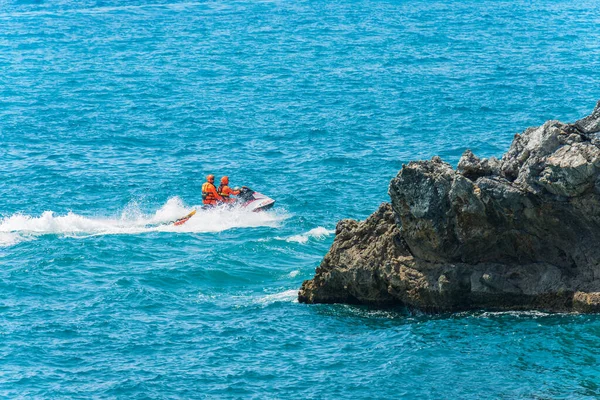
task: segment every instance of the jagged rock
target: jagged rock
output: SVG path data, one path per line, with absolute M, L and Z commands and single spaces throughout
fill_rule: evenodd
M 469 150 L 466 150 L 458 163 L 458 172 L 469 179 L 474 180 L 483 176 L 487 176 L 498 173 L 500 166 L 500 161 L 493 157 L 489 159 L 480 159 Z
M 596 105 L 596 106 L 592 114 L 580 120 L 573 124 L 575 128 L 577 128 L 581 132 L 585 134 L 594 134 L 600 132 L 600 100 Z
M 304 282 L 299 294 L 299 300 L 306 303 L 333 302 L 404 305 L 427 311 L 456 310 L 479 308 L 504 309 L 523 309 L 538 308 L 557 311 L 600 311 L 600 164 L 600 146 L 597 135 L 600 131 L 600 101 L 591 115 L 572 124 L 550 121 L 537 128 L 530 128 L 516 137 L 502 160 L 480 159 L 467 149 L 455 170 L 438 157 L 406 164 L 389 185 L 391 204 L 384 204 L 364 222 L 345 220 L 338 224 L 334 243 L 312 279 Z
M 394 216 L 389 204 L 385 203 L 381 205 L 379 209 L 365 221 L 359 222 L 352 220 L 341 220 L 336 227 L 336 240 L 318 268 L 317 273 L 314 280 L 305 282 L 306 288 L 306 297 L 301 297 L 301 301 L 326 303 L 331 302 L 360 303 L 361 299 L 369 298 L 371 303 L 383 304 L 393 302 L 393 298 L 386 292 L 385 287 L 380 286 L 380 272 L 393 268 L 404 247 L 394 242 L 399 238 L 399 231 L 394 221 Z
M 554 194 L 569 197 L 574 197 L 580 195 L 593 187 L 600 167 L 600 149 L 596 146 L 589 143 L 575 143 L 569 146 L 564 146 L 556 151 L 546 159 L 545 168 L 541 173 L 538 181 L 545 189 Z

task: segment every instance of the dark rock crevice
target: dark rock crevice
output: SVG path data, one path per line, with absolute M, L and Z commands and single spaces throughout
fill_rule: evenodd
M 530 128 L 516 135 L 507 153 L 500 159 L 481 159 L 468 150 L 463 154 L 456 170 L 439 158 L 407 163 L 389 185 L 390 203 L 385 203 L 365 221 L 342 220 L 338 223 L 334 243 L 312 279 L 304 282 L 299 294 L 299 301 L 309 303 L 356 303 L 382 305 L 402 305 L 426 311 L 449 311 L 482 308 L 505 310 L 540 309 L 556 311 L 600 311 L 600 166 L 600 101 L 592 114 L 572 124 L 550 121 L 537 128 Z

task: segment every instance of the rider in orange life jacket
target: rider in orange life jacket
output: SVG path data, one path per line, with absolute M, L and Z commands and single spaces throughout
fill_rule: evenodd
M 206 177 L 207 182 L 202 185 L 202 199 L 204 205 L 214 206 L 224 201 L 222 196 L 220 196 L 214 184 L 214 175 L 211 174 Z
M 240 190 L 236 190 L 232 189 L 228 186 L 229 182 L 229 180 L 227 176 L 223 176 L 220 181 L 220 185 L 217 190 L 218 194 L 224 199 L 222 201 L 225 203 L 232 203 L 236 200 L 230 196 L 233 195 L 235 196 L 240 194 Z

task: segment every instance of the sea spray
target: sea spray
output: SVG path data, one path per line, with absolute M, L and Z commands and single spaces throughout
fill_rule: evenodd
M 265 212 L 249 212 L 240 208 L 217 207 L 213 209 L 203 210 L 200 206 L 186 207 L 179 197 L 172 197 L 152 215 L 144 215 L 135 204 L 128 205 L 119 218 L 87 217 L 70 212 L 65 215 L 58 215 L 51 211 L 44 211 L 40 217 L 19 214 L 15 214 L 0 220 L 0 246 L 11 246 L 25 239 L 23 235 L 33 238 L 42 235 L 61 235 L 71 237 L 85 237 L 97 235 L 124 234 L 139 234 L 149 232 L 179 232 L 194 233 L 217 232 L 235 228 L 268 227 L 278 227 L 280 223 L 289 216 L 285 213 L 274 210 Z M 194 209 L 198 209 L 198 213 L 182 226 L 173 226 L 171 222 L 187 214 Z
M 7 247 L 12 246 L 27 239 L 27 238 L 23 236 L 16 233 L 10 232 L 0 232 L 0 247 Z

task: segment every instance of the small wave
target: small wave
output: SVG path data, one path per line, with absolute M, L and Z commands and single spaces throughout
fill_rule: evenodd
M 531 318 L 535 319 L 541 317 L 546 317 L 555 315 L 555 314 L 547 312 L 535 310 L 530 310 L 526 311 L 524 310 L 522 311 L 494 311 L 470 312 L 459 313 L 458 315 L 475 317 L 476 318 L 483 318 L 502 317 L 506 316 L 520 318 Z
M 298 294 L 298 289 L 290 289 L 292 290 L 287 290 L 283 292 L 268 295 L 261 297 L 256 300 L 256 303 L 264 305 L 267 305 L 279 302 L 297 302 Z
M 209 210 L 203 210 L 198 207 L 186 207 L 178 197 L 173 197 L 151 216 L 144 215 L 135 203 L 128 205 L 119 218 L 94 218 L 86 217 L 70 212 L 65 215 L 57 215 L 52 211 L 46 211 L 39 217 L 17 214 L 5 218 L 0 221 L 0 246 L 11 246 L 17 243 L 37 236 L 53 234 L 77 238 L 82 238 L 99 235 L 124 234 L 137 234 L 149 232 L 188 232 L 195 233 L 218 232 L 234 228 L 266 227 L 277 227 L 288 215 L 271 211 L 256 213 L 237 208 L 217 208 Z M 199 210 L 186 224 L 179 226 L 175 226 L 169 223 L 187 214 L 194 208 Z
M 291 278 L 295 278 L 300 272 L 299 270 L 293 270 L 295 271 L 291 271 L 287 276 Z
M 308 242 L 310 238 L 319 239 L 323 239 L 329 236 L 335 232 L 335 230 L 329 230 L 323 227 L 318 227 L 312 229 L 305 233 L 299 235 L 295 235 L 290 237 L 285 240 L 288 242 L 295 242 L 303 244 Z

